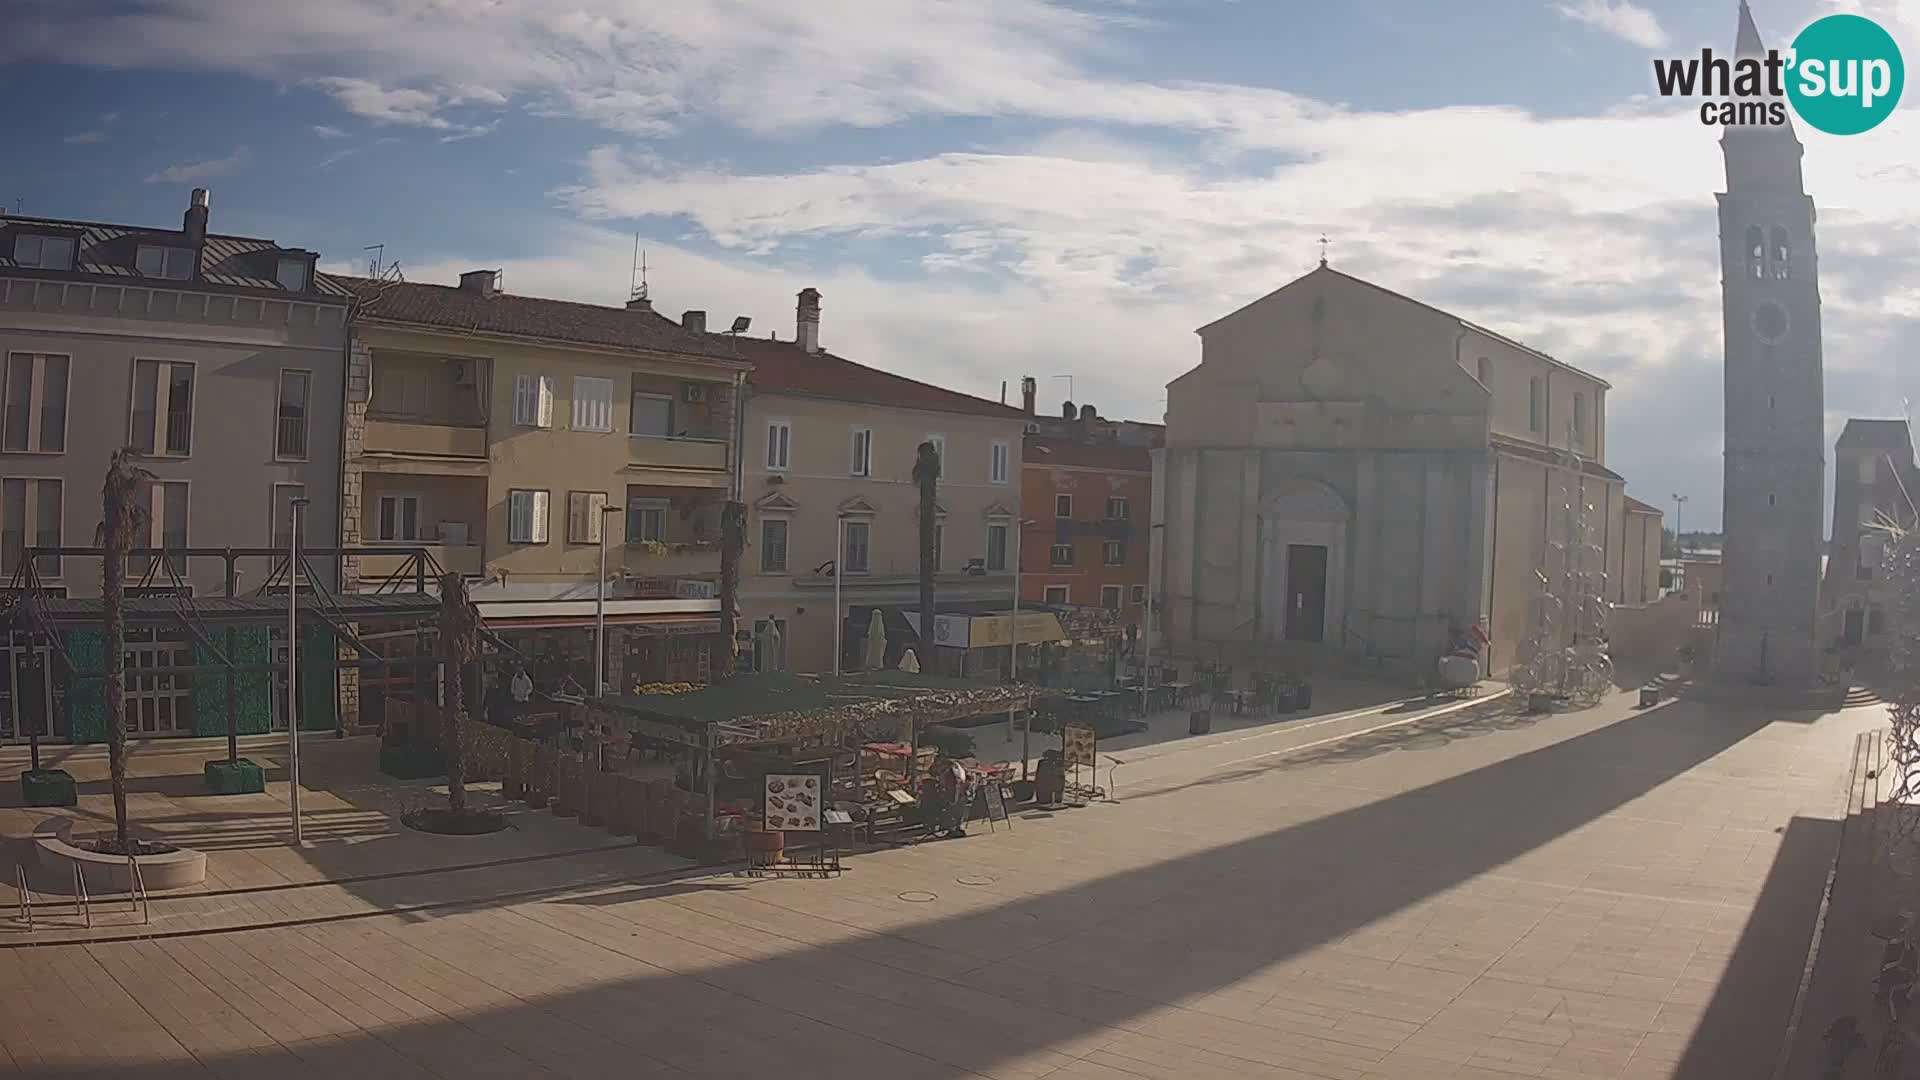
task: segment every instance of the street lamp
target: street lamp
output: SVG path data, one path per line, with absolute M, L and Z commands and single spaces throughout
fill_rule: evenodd
M 1685 503 L 1689 501 L 1689 497 L 1675 492 L 1671 497 L 1676 505 L 1675 531 L 1676 545 L 1676 550 L 1680 558 L 1684 559 L 1684 543 L 1682 539 L 1681 526 L 1683 512 Z
M 848 518 L 843 512 L 836 517 L 836 549 L 834 563 L 834 674 L 837 679 L 842 673 L 843 633 L 844 613 L 842 606 L 842 582 L 844 575 L 845 529 Z
M 1009 683 L 1017 683 L 1018 659 L 1018 620 L 1021 609 L 1021 576 L 1022 572 L 1021 553 L 1021 538 L 1026 527 L 1036 523 L 1030 519 L 1020 519 L 1015 522 L 1013 552 L 1014 565 L 1012 610 L 1010 620 L 1010 650 Z M 1010 700 L 1007 724 L 1008 739 L 1013 736 L 1015 708 Z
M 595 659 L 594 694 L 596 698 L 604 696 L 606 691 L 604 675 L 605 657 L 605 599 L 607 575 L 607 536 L 609 529 L 608 515 L 620 513 L 621 507 L 604 504 L 600 509 L 601 514 L 598 546 L 599 568 L 597 580 L 595 617 Z
M 289 508 L 290 524 L 289 531 L 287 659 L 287 714 L 289 731 L 289 801 L 292 841 L 296 847 L 302 844 L 302 825 L 300 805 L 298 681 L 297 671 L 298 639 L 297 589 L 300 565 L 300 542 L 299 529 L 303 509 L 310 502 L 306 497 L 292 499 Z

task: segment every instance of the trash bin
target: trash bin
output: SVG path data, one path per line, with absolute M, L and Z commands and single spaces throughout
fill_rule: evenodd
M 1658 686 L 1652 684 L 1641 687 L 1639 693 L 1639 705 L 1643 708 L 1650 707 L 1658 704 L 1660 699 L 1660 690 Z
M 1211 728 L 1211 711 L 1207 709 L 1191 711 L 1190 718 L 1189 731 L 1190 735 L 1200 735 L 1209 733 Z

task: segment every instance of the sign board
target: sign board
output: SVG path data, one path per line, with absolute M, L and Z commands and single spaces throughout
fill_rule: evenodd
M 970 624 L 973 620 L 968 615 L 936 614 L 934 619 L 933 636 L 935 644 L 939 646 L 964 649 L 970 647 Z
M 767 829 L 784 831 L 817 832 L 821 827 L 822 797 L 820 776 L 810 774 L 769 774 L 765 775 L 765 821 Z
M 1097 731 L 1089 726 L 1069 724 L 1062 728 L 1063 756 L 1064 764 L 1069 767 L 1080 766 L 1094 767 L 1097 743 Z
M 996 821 L 1011 822 L 1005 803 L 1005 792 L 1002 784 L 996 780 L 987 782 L 985 789 L 985 797 L 989 822 Z
M 972 647 L 1002 647 L 1012 644 L 1014 639 L 1014 618 L 1010 615 L 974 616 L 970 630 Z M 1022 612 L 1018 617 L 1018 639 L 1023 645 L 1064 640 L 1066 636 L 1056 615 L 1049 612 Z
M 675 578 L 672 582 L 672 592 L 675 599 L 714 599 L 718 597 L 718 586 L 716 582 L 687 578 Z

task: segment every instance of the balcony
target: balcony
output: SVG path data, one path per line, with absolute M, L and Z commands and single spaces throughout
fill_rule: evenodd
M 376 583 L 402 570 L 407 565 L 413 549 L 418 548 L 426 550 L 443 571 L 460 573 L 465 576 L 480 576 L 485 568 L 481 545 L 475 544 L 420 543 L 397 546 L 395 554 L 359 555 L 359 576 L 364 583 Z
M 631 576 L 641 578 L 676 578 L 717 576 L 720 571 L 721 556 L 719 543 L 699 542 L 693 543 L 659 544 L 640 543 L 622 546 L 622 567 Z
M 467 458 L 483 460 L 487 457 L 486 429 L 482 427 L 371 418 L 367 421 L 362 450 L 371 453 L 438 458 Z
M 628 438 L 628 472 L 645 476 L 644 482 L 679 486 L 726 487 L 730 445 L 723 439 L 633 436 Z

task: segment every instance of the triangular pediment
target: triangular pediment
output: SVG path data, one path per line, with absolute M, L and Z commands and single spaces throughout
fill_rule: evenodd
M 983 512 L 983 517 L 988 519 L 1003 518 L 1010 519 L 1014 516 L 1014 512 L 1002 503 L 996 501 L 988 505 Z
M 754 508 L 761 512 L 791 512 L 799 510 L 799 504 L 783 491 L 776 490 L 763 496 L 754 503 Z
M 877 508 L 863 496 L 854 496 L 840 503 L 837 508 L 839 514 L 872 516 L 878 513 Z

